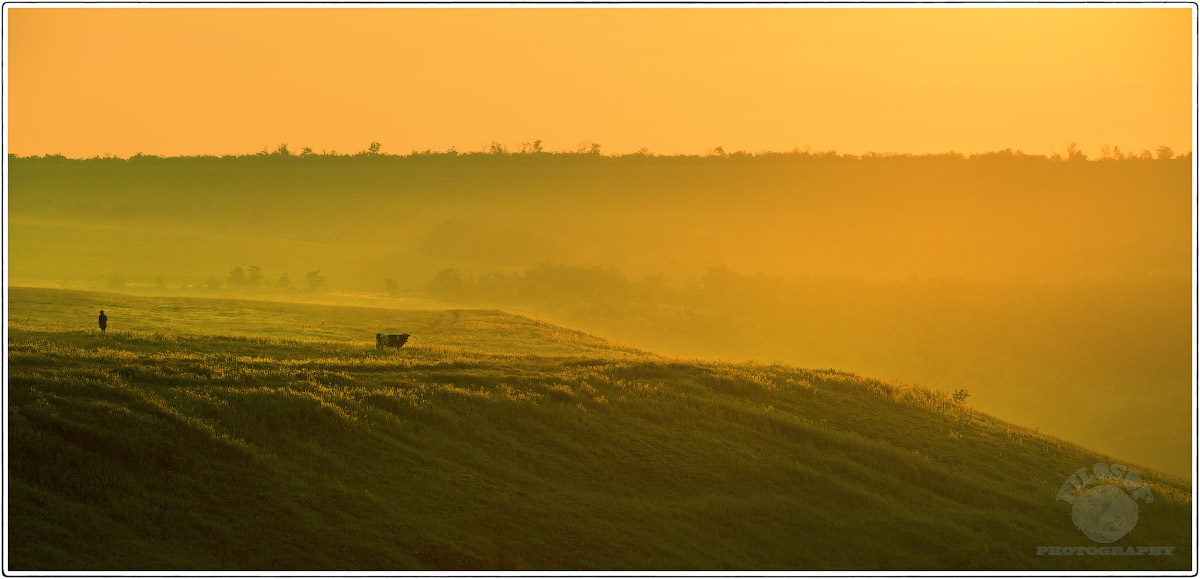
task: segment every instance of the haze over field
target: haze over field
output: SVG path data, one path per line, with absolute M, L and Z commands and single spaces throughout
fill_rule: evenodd
M 320 400 L 382 417 L 373 401 L 334 396 L 336 381 L 375 393 L 375 359 L 354 359 L 358 333 L 406 332 L 444 349 L 417 350 L 431 367 L 470 358 L 469 372 L 386 377 L 405 387 L 441 389 L 425 378 L 465 381 L 483 398 L 513 385 L 498 379 L 527 335 L 553 360 L 522 367 L 529 391 L 544 396 L 562 371 L 584 392 L 590 376 L 560 369 L 560 358 L 602 352 L 606 366 L 669 355 L 751 374 L 760 366 L 776 368 L 766 391 L 715 392 L 711 408 L 785 400 L 806 420 L 821 420 L 786 381 L 807 372 L 852 373 L 911 383 L 938 407 L 919 428 L 942 448 L 940 422 L 991 414 L 966 436 L 994 452 L 1016 452 L 1008 423 L 1033 430 L 1021 457 L 1041 457 L 1034 478 L 1058 476 L 1052 460 L 1105 456 L 1131 462 L 1189 482 L 1192 474 L 1193 8 L 786 8 L 356 9 L 36 8 L 9 5 L 6 284 L 21 297 L 18 350 L 29 441 L 87 414 L 46 410 L 39 400 L 87 398 L 62 384 L 118 388 L 133 401 L 151 391 L 188 409 L 165 367 L 186 369 L 189 389 L 214 376 L 238 373 L 236 358 L 197 371 L 190 356 L 250 339 L 270 381 L 230 384 L 223 396 L 292 386 L 267 366 L 305 364 L 289 333 L 308 335 L 332 373 L 347 355 L 354 372 L 311 387 Z M 88 354 L 117 378 L 64 370 L 62 381 L 38 369 L 99 345 L 83 302 L 104 299 L 124 349 Z M 893 426 L 879 443 L 892 449 L 904 415 L 859 391 L 875 381 L 834 379 L 852 407 L 837 407 L 848 433 L 874 421 Z M 440 560 L 425 553 L 365 560 L 424 568 L 488 566 L 502 546 L 458 545 L 463 560 Z M 218 413 L 202 419 L 207 428 L 269 447 L 289 442 L 241 423 L 243 415 Z M 955 555 L 893 563 L 982 568 L 1028 562 L 1023 544 L 1002 557 Z M 464 421 L 419 416 L 454 453 L 462 450 Z M 26 499 L 62 483 L 28 462 Z M 211 552 L 204 561 L 230 568 L 283 561 Z M 711 385 L 689 370 L 668 378 L 682 392 Z M 975 447 L 958 443 L 935 468 L 952 470 Z M 683 424 L 677 448 L 693 448 L 711 436 Z M 628 565 L 687 561 L 688 547 L 673 557 L 629 556 Z M 328 448 L 360 444 L 337 419 L 325 425 L 340 433 Z M 580 454 L 564 450 L 562 472 L 578 474 Z M 505 437 L 520 430 L 522 414 L 503 417 Z M 812 563 L 771 546 L 772 561 Z M 287 302 L 250 306 L 209 297 Z M 1067 453 L 1047 435 L 1081 445 Z M 524 551 L 521 566 L 548 560 Z M 1013 505 L 1037 494 L 1024 486 Z M 31 538 L 51 528 L 24 527 Z
M 977 408 L 1184 476 L 1190 470 L 1189 159 L 1068 161 L 1022 156 L 853 158 L 824 155 L 781 155 L 690 158 L 529 154 L 328 157 L 275 154 L 223 159 L 10 159 L 11 284 L 318 300 L 364 293 L 399 307 L 413 299 L 524 311 L 663 353 L 731 359 L 779 360 L 811 367 L 836 367 L 920 382 L 946 390 L 967 387 Z M 314 271 L 323 285 L 308 284 Z

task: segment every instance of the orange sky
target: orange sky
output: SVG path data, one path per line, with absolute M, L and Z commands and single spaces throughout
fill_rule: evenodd
M 379 140 L 385 152 L 406 153 L 415 148 L 475 150 L 494 140 L 509 145 L 541 138 L 548 150 L 574 149 L 583 141 L 602 143 L 604 152 L 702 153 L 713 147 L 758 151 L 810 146 L 815 150 L 924 152 L 997 150 L 1009 147 L 1042 154 L 1062 150 L 1072 140 L 1092 154 L 1104 143 L 1135 151 L 1165 144 L 1180 152 L 1192 150 L 1192 8 L 825 8 L 808 6 L 763 8 L 183 8 L 11 8 L 7 8 L 9 153 L 90 155 L 248 153 L 287 142 L 291 148 L 356 152 Z

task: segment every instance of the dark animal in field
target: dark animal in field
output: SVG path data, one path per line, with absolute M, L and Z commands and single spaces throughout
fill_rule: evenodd
M 378 333 L 376 337 L 377 341 L 376 345 L 377 349 L 382 349 L 386 347 L 402 348 L 410 336 L 409 334 L 398 334 L 400 335 Z

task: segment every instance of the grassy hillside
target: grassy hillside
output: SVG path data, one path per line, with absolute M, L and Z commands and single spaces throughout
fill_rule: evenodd
M 1142 505 L 1138 524 L 1117 546 L 1176 546 L 1169 557 L 1035 556 L 1037 545 L 1095 545 L 1072 525 L 1069 505 L 1054 500 L 1060 484 L 1076 469 L 1112 459 L 973 411 L 938 391 L 833 370 L 664 358 L 500 311 L 413 311 L 222 300 L 159 298 L 10 287 L 9 334 L 9 562 L 11 570 L 546 569 L 1188 569 L 1191 561 L 1190 488 L 1179 479 L 1133 466 L 1152 487 L 1155 501 Z M 373 350 L 375 331 L 412 333 L 411 344 L 398 352 Z M 108 334 L 93 329 L 99 308 L 110 316 Z

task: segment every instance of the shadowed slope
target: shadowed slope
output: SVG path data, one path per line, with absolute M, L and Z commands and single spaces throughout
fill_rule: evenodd
M 1094 545 L 1071 523 L 1070 506 L 1053 498 L 1069 473 L 1107 458 L 973 411 L 940 392 L 831 370 L 662 358 L 610 345 L 602 340 L 500 312 L 409 312 L 218 300 L 187 300 L 13 289 L 10 322 L 10 563 L 13 569 L 928 569 L 1187 569 L 1191 556 L 1189 488 L 1180 480 L 1135 467 L 1152 487 L 1155 502 L 1143 505 L 1138 524 L 1117 546 L 1175 545 L 1171 557 L 1038 557 L 1038 545 Z M 398 351 L 376 351 L 362 331 L 387 314 L 418 341 Z M 74 328 L 96 302 L 109 304 L 110 334 Z M 131 322 L 134 312 L 165 312 L 188 321 L 189 334 L 165 329 L 166 322 Z

